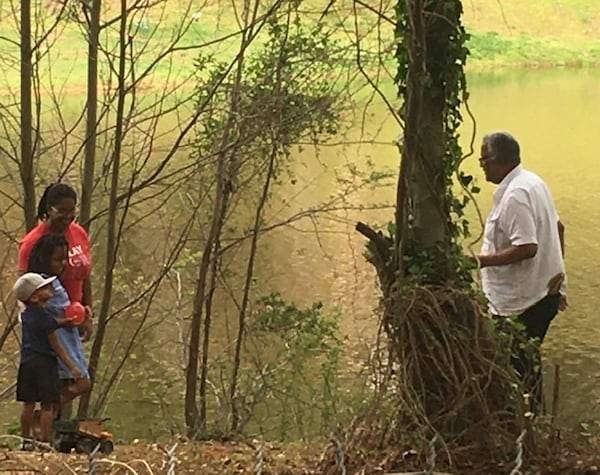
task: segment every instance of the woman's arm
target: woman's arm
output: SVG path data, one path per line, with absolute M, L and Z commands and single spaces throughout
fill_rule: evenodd
M 92 278 L 88 277 L 83 281 L 83 291 L 82 302 L 80 303 L 84 306 L 87 306 L 91 308 L 92 304 L 92 288 L 91 279 Z
M 83 330 L 82 337 L 82 341 L 89 341 L 92 335 L 93 331 L 93 324 L 92 317 L 93 319 L 92 300 L 92 289 L 91 278 L 87 277 L 83 282 L 83 289 L 82 304 L 86 310 L 86 317 L 83 323 L 80 328 Z

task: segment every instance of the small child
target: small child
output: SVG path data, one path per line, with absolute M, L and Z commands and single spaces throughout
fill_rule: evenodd
M 54 411 L 54 405 L 58 403 L 60 394 L 57 357 L 64 361 L 74 375 L 81 377 L 80 371 L 65 352 L 58 340 L 56 331 L 61 324 L 69 324 L 66 319 L 58 320 L 52 317 L 45 307 L 46 303 L 52 298 L 53 292 L 52 282 L 57 278 L 53 276 L 45 278 L 35 273 L 26 273 L 17 280 L 13 287 L 13 292 L 17 299 L 26 305 L 21 317 L 22 339 L 17 384 L 17 400 L 23 403 L 21 418 L 21 433 L 24 440 L 23 449 L 32 449 L 31 437 L 33 418 L 36 402 L 41 402 L 40 432 L 42 441 L 46 442 L 50 441 Z
M 85 353 L 79 332 L 77 327 L 69 326 L 64 326 L 57 329 L 57 335 L 59 342 L 75 365 L 79 368 L 81 376 L 76 378 L 62 360 L 58 361 L 59 378 L 61 383 L 60 404 L 59 409 L 77 397 L 89 392 L 91 385 Z M 28 272 L 33 272 L 48 276 L 59 276 L 63 271 L 68 258 L 68 242 L 62 234 L 51 233 L 44 235 L 37 241 L 32 249 L 28 263 Z M 71 303 L 67 293 L 60 280 L 56 278 L 52 283 L 53 287 L 53 296 L 47 303 L 46 308 L 51 315 L 60 320 L 65 318 L 65 310 Z

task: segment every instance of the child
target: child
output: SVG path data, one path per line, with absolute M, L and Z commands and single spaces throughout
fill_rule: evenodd
M 87 362 L 78 328 L 70 326 L 58 328 L 56 333 L 59 341 L 71 359 L 80 371 L 81 376 L 76 378 L 62 360 L 58 361 L 58 370 L 61 383 L 60 407 L 76 398 L 88 392 L 91 388 Z M 68 242 L 62 234 L 45 234 L 37 241 L 32 249 L 28 263 L 28 271 L 38 273 L 47 276 L 59 276 L 63 271 L 68 258 Z M 52 281 L 53 289 L 53 296 L 47 303 L 46 308 L 53 317 L 60 320 L 65 318 L 65 309 L 71 303 L 67 293 L 60 280 L 57 278 Z
M 50 439 L 55 405 L 59 399 L 59 385 L 57 355 L 71 370 L 74 375 L 81 376 L 80 371 L 71 360 L 58 341 L 56 331 L 60 324 L 67 322 L 54 319 L 45 308 L 46 303 L 52 298 L 53 292 L 52 283 L 57 277 L 45 278 L 35 273 L 26 273 L 17 280 L 13 288 L 16 298 L 26 305 L 21 317 L 22 333 L 21 350 L 17 381 L 17 400 L 23 402 L 21 417 L 21 433 L 24 440 L 23 449 L 33 449 L 30 439 L 31 435 L 33 416 L 36 402 L 41 402 L 41 440 L 47 443 Z

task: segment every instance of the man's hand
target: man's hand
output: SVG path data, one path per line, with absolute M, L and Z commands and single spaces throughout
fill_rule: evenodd
M 559 294 L 560 288 L 564 279 L 564 272 L 563 274 L 562 272 L 557 274 L 549 280 L 548 285 L 548 291 L 547 295 L 555 295 Z
M 569 306 L 566 295 L 561 294 L 559 300 L 559 311 L 563 311 L 567 309 Z
M 550 279 L 548 283 L 548 295 L 556 295 L 560 294 L 559 301 L 559 311 L 563 311 L 567 309 L 569 305 L 567 299 L 566 295 L 560 293 L 560 289 L 565 277 L 564 273 L 559 273 Z

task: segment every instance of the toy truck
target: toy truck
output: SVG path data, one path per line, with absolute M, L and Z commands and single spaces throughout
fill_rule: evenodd
M 108 419 L 104 419 L 58 420 L 53 422 L 53 428 L 55 432 L 55 447 L 59 452 L 70 453 L 73 449 L 78 453 L 92 453 L 98 446 L 98 451 L 104 454 L 109 454 L 114 450 L 113 434 L 104 430 L 104 424 Z

